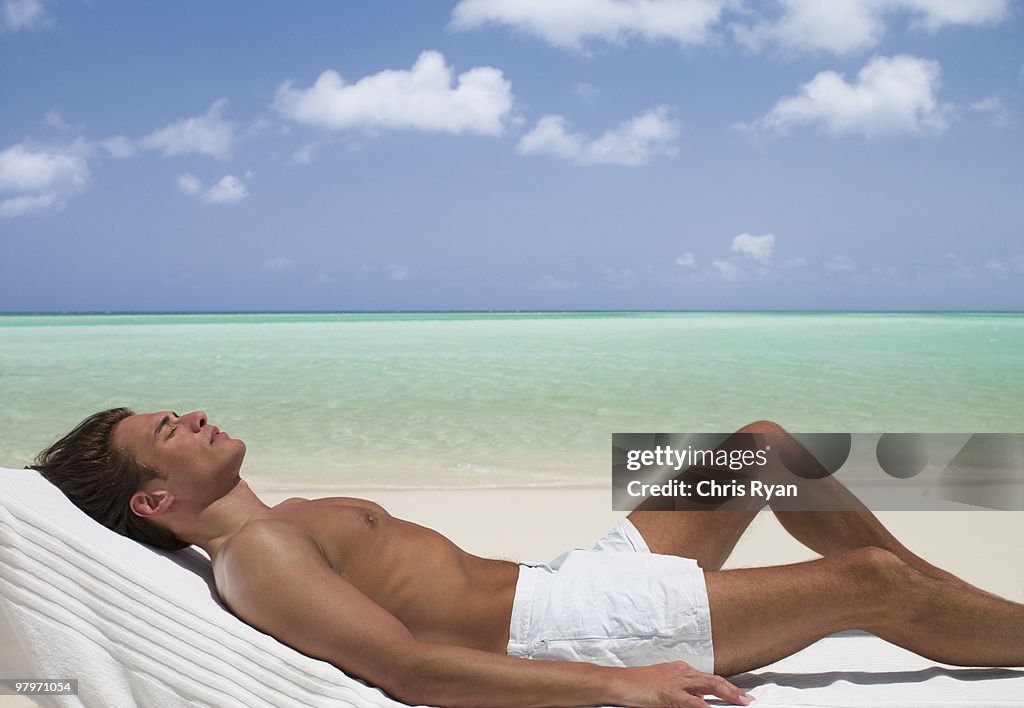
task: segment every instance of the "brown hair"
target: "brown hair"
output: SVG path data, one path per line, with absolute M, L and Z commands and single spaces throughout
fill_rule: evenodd
M 88 417 L 62 438 L 40 453 L 26 469 L 34 469 L 56 486 L 77 506 L 96 521 L 117 532 L 135 540 L 169 550 L 178 550 L 190 546 L 164 527 L 137 515 L 130 508 L 130 498 L 149 480 L 166 477 L 159 470 L 137 462 L 127 450 L 113 445 L 112 436 L 115 425 L 135 412 L 127 408 L 113 408 Z

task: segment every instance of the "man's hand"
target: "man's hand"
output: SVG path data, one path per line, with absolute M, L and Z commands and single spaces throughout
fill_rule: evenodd
M 748 705 L 754 698 L 721 677 L 701 672 L 682 661 L 677 661 L 629 669 L 628 686 L 624 695 L 625 700 L 623 704 L 635 708 L 708 708 L 708 704 L 703 700 L 703 695 L 710 694 L 737 705 Z

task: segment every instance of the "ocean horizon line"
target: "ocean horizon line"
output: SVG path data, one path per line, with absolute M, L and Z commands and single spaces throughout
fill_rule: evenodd
M 0 311 L 0 316 L 22 316 L 127 315 L 216 315 L 359 314 L 574 314 L 578 313 L 601 314 L 665 313 L 672 314 L 762 314 L 785 313 L 812 314 L 1022 314 L 1024 310 L 1018 309 L 814 309 L 781 308 L 773 309 L 539 309 L 497 309 L 386 309 L 346 310 L 266 310 L 262 309 L 244 310 L 70 310 Z

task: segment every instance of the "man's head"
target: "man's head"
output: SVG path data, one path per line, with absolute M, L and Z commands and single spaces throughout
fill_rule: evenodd
M 73 503 L 102 524 L 133 539 L 164 548 L 179 549 L 189 545 L 170 530 L 167 521 L 173 516 L 199 512 L 213 501 L 223 496 L 238 483 L 245 445 L 207 424 L 206 414 L 198 411 L 180 417 L 171 411 L 137 414 L 126 408 L 117 408 L 92 415 L 39 455 L 31 466 L 63 491 Z

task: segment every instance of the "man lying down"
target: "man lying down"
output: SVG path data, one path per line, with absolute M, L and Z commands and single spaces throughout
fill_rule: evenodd
M 768 482 L 786 466 L 804 478 L 817 479 L 814 494 L 844 511 L 787 511 L 785 497 L 767 501 L 785 529 L 823 558 L 793 565 L 722 571 L 722 565 L 764 501 L 763 497 L 733 498 L 718 511 L 682 510 L 662 496 L 643 502 L 588 551 L 572 550 L 548 564 L 520 564 L 470 555 L 433 530 L 393 517 L 374 502 L 354 498 L 290 499 L 272 508 L 263 503 L 240 476 L 246 445 L 213 425 L 200 410 L 182 416 L 170 411 L 138 414 L 121 407 L 91 416 L 37 457 L 33 466 L 90 516 L 123 535 L 166 549 L 200 545 L 211 557 L 217 590 L 225 604 L 240 618 L 303 653 L 329 662 L 407 703 L 443 706 L 704 706 L 707 693 L 743 706 L 752 699 L 723 678 L 779 660 L 830 634 L 860 628 L 933 660 L 956 665 L 1024 666 L 1024 606 L 981 591 L 910 552 L 796 441 L 775 424 L 763 421 L 747 425 L 723 443 L 724 448 L 771 436 L 771 453 L 762 473 Z

